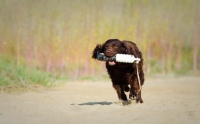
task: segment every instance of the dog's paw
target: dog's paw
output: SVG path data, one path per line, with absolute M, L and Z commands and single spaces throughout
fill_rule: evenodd
M 136 100 L 137 99 L 133 96 L 132 96 L 128 99 L 132 100 Z
M 136 103 L 141 102 L 139 103 L 143 103 L 143 100 L 140 98 L 141 99 L 137 98 L 136 99 Z
M 117 104 L 119 104 L 121 106 L 129 105 L 133 103 L 132 102 L 131 100 L 126 101 L 122 100 L 119 100 Z

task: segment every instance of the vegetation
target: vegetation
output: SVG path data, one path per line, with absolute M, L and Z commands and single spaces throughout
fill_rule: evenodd
M 53 75 L 66 76 L 72 79 L 76 79 L 80 77 L 90 77 L 98 75 L 102 75 L 105 71 L 104 63 L 96 61 L 91 59 L 91 54 L 93 49 L 97 43 L 102 43 L 111 38 L 117 38 L 121 40 L 130 40 L 136 43 L 143 53 L 146 74 L 168 74 L 172 73 L 179 74 L 199 74 L 200 56 L 200 45 L 199 41 L 200 37 L 200 0 L 169 0 L 165 1 L 161 0 L 72 0 L 42 0 L 38 1 L 30 0 L 20 0 L 20 2 L 15 0 L 0 0 L 0 55 L 5 57 L 0 57 L 0 85 L 6 85 L 16 83 L 30 82 L 45 85 L 49 82 L 49 78 Z M 10 58 L 8 63 L 6 58 Z
M 22 63 L 20 66 L 16 66 L 16 65 L 12 58 L 9 58 L 4 56 L 0 56 L 1 57 L 0 64 L 0 81 L 1 91 L 5 89 L 9 91 L 14 91 L 12 90 L 20 89 L 20 87 L 30 88 L 34 88 L 30 86 L 37 86 L 39 85 L 47 87 L 51 86 L 56 85 L 55 80 L 56 82 L 57 77 L 52 75 L 51 73 L 46 72 L 38 70 L 34 68 L 26 68 Z

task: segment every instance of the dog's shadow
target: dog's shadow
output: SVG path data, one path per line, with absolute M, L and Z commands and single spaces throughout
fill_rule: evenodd
M 104 102 L 89 102 L 77 104 L 78 105 L 83 106 L 88 105 L 92 106 L 93 105 L 110 105 L 114 103 L 112 102 L 102 101 Z M 72 104 L 70 105 L 74 105 L 76 104 Z

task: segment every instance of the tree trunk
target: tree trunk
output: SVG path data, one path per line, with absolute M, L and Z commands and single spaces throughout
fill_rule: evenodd
M 196 73 L 198 68 L 198 44 L 195 44 L 194 42 L 193 51 L 193 72 Z
M 21 50 L 20 45 L 20 31 L 18 29 L 17 42 L 16 54 L 17 62 L 17 66 L 21 65 L 20 64 L 20 55 L 21 57 L 20 52 L 20 48 Z
M 162 41 L 162 49 L 163 47 L 162 54 L 162 71 L 165 75 L 166 73 L 166 46 L 165 41 Z
M 181 55 L 182 51 L 182 47 L 181 44 L 179 44 L 177 49 L 178 49 L 176 58 L 175 69 L 180 70 L 181 68 L 181 61 L 182 53 Z
M 197 73 L 198 67 L 198 53 L 199 45 L 199 41 L 200 35 L 199 37 L 200 30 L 200 26 L 199 28 L 200 24 L 200 14 L 199 16 L 200 9 L 198 9 L 200 8 L 196 9 L 195 16 L 195 23 L 193 24 L 197 24 L 195 26 L 194 38 L 193 45 L 193 72 L 196 73 Z

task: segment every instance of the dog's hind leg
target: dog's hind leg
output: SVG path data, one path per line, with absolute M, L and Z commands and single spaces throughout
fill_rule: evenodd
M 131 82 L 131 86 L 129 98 L 132 100 L 136 100 L 137 104 L 138 102 L 143 103 L 143 101 L 141 95 L 141 90 L 139 86 L 138 80 L 135 78 L 134 77 L 132 84 Z M 135 97 L 137 98 L 134 98 Z
M 123 85 L 124 90 L 125 92 L 129 92 L 130 90 L 129 86 L 127 85 Z
M 143 103 L 143 101 L 141 96 L 141 92 L 140 90 L 136 97 L 136 102 L 139 103 L 137 102 Z

